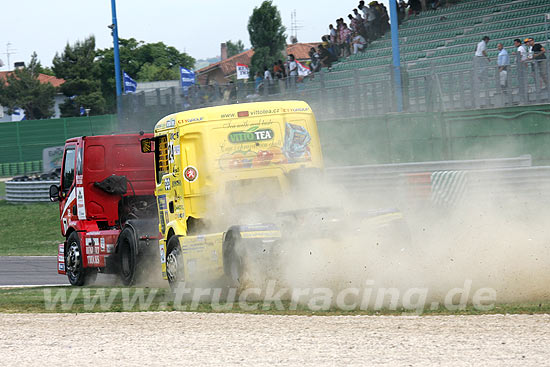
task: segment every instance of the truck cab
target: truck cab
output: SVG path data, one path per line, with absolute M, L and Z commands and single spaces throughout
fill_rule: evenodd
M 165 117 L 156 124 L 153 138 L 142 139 L 142 152 L 154 152 L 155 172 L 155 192 L 159 214 L 159 230 L 162 236 L 159 243 L 163 277 L 173 284 L 184 279 L 190 279 L 196 276 L 215 278 L 228 272 L 231 246 L 227 240 L 234 235 L 268 239 L 280 236 L 279 230 L 270 224 L 250 226 L 236 226 L 237 222 L 243 220 L 257 209 L 265 213 L 266 206 L 275 214 L 279 202 L 283 201 L 292 187 L 297 172 L 321 171 L 324 167 L 315 118 L 309 106 L 301 101 L 279 101 L 242 104 L 214 107 L 176 113 Z
M 65 143 L 60 184 L 50 187 L 50 197 L 52 201 L 59 201 L 61 233 L 66 239 L 64 243 L 59 245 L 58 256 L 58 273 L 67 274 L 71 285 L 82 285 L 93 278 L 99 272 L 115 273 L 120 272 L 123 282 L 130 284 L 134 279 L 139 256 L 143 251 L 140 238 L 145 237 L 152 239 L 158 238 L 153 161 L 153 157 L 140 152 L 140 139 L 153 135 L 126 134 L 69 138 Z

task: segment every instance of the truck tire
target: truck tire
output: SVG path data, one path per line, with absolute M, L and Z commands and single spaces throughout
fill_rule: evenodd
M 166 271 L 169 284 L 172 290 L 175 291 L 177 288 L 179 283 L 184 281 L 184 265 L 183 260 L 181 254 L 181 249 L 178 237 L 175 235 L 169 239 L 167 246 L 166 265 Z
M 119 269 L 119 275 L 122 282 L 125 286 L 129 286 L 133 284 L 135 280 L 137 263 L 137 247 L 136 238 L 134 232 L 131 228 L 127 227 L 120 233 L 118 241 Z
M 72 232 L 67 239 L 67 247 L 65 251 L 65 266 L 68 279 L 71 285 L 76 286 L 83 286 L 94 282 L 97 275 L 97 269 L 93 268 L 87 269 L 83 267 L 83 255 L 78 234 L 77 232 Z
M 223 254 L 224 272 L 227 277 L 236 285 L 240 285 L 243 279 L 244 269 L 245 264 L 244 259 L 238 252 L 238 248 L 239 244 L 240 236 L 238 232 L 232 231 L 228 231 L 226 235 L 225 240 L 223 246 Z

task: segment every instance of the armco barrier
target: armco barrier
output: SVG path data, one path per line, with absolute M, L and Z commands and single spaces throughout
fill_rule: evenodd
M 6 201 L 14 203 L 43 202 L 49 202 L 49 187 L 54 184 L 59 184 L 59 181 L 23 181 L 19 182 L 13 181 L 6 181 Z
M 455 185 L 464 185 L 463 173 L 455 173 L 466 171 L 467 189 L 471 192 L 481 192 L 481 188 L 493 188 L 493 191 L 512 196 L 514 192 L 522 192 L 529 195 L 543 195 L 540 189 L 550 187 L 550 167 L 530 167 L 531 157 L 528 155 L 514 158 L 458 161 L 421 162 L 415 163 L 338 167 L 326 168 L 328 180 L 338 186 L 342 187 L 352 195 L 368 196 L 372 201 L 377 203 L 381 200 L 394 202 L 383 204 L 394 205 L 403 199 L 442 200 L 449 205 L 459 200 Z M 21 182 L 7 181 L 6 186 L 6 200 L 10 202 L 28 202 L 49 201 L 49 186 L 59 181 L 31 181 Z M 434 181 L 436 185 L 436 193 L 434 197 Z M 550 195 L 550 189 L 546 191 Z

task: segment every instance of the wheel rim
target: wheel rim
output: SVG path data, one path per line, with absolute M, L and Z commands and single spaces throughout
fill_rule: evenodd
M 179 252 L 177 249 L 173 249 L 168 255 L 166 261 L 166 267 L 168 280 L 172 283 L 177 281 L 178 267 L 178 262 Z
M 79 247 L 76 242 L 72 242 L 69 247 L 67 253 L 66 262 L 67 270 L 73 278 L 77 278 L 80 272 L 81 260 L 81 256 Z

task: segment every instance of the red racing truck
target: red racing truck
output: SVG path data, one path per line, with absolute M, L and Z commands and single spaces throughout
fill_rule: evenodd
M 93 281 L 99 272 L 119 275 L 125 285 L 134 284 L 137 272 L 151 259 L 151 263 L 158 263 L 158 244 L 159 234 L 157 204 L 154 194 L 155 184 L 153 155 L 142 153 L 140 139 L 152 137 L 150 133 L 100 136 L 78 137 L 67 140 L 65 144 L 60 185 L 51 185 L 50 190 L 51 201 L 59 201 L 61 228 L 65 241 L 58 247 L 58 273 L 67 274 L 69 281 L 72 285 L 80 286 Z

